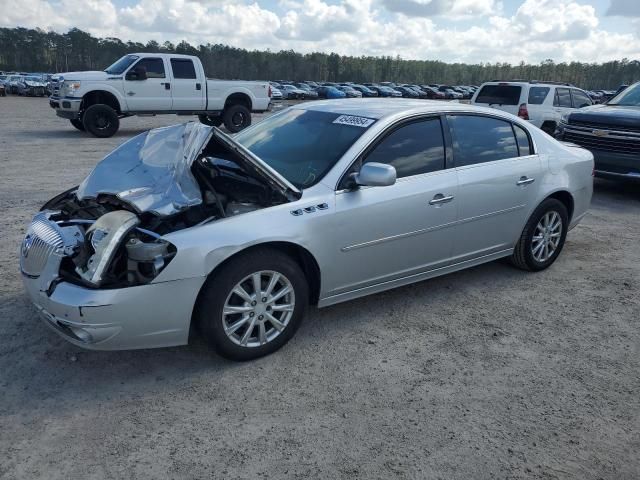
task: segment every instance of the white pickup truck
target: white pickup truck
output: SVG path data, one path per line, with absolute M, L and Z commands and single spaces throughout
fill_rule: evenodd
M 154 115 L 161 114 L 198 115 L 202 123 L 219 126 L 223 123 L 228 130 L 235 133 L 251 124 L 251 112 L 262 112 L 269 108 L 271 97 L 271 89 L 268 82 L 207 80 L 201 61 L 195 56 L 172 54 L 137 53 L 125 55 L 104 71 L 69 72 L 59 75 L 50 98 L 50 105 L 60 117 L 69 119 L 74 127 L 98 137 L 109 137 L 115 134 L 119 127 L 119 119 L 134 115 Z

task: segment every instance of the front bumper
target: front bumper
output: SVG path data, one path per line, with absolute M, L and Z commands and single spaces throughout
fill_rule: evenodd
M 557 128 L 555 134 L 556 139 L 576 144 L 590 151 L 594 157 L 594 172 L 597 177 L 619 180 L 640 181 L 640 153 L 638 153 L 638 145 L 640 145 L 640 136 L 628 134 L 626 138 L 619 138 L 620 132 L 610 132 L 602 141 L 588 129 L 560 124 Z M 605 142 L 610 138 L 615 139 L 609 147 Z
M 78 98 L 50 96 L 49 99 L 49 104 L 51 108 L 53 108 L 58 116 L 67 119 L 78 119 L 81 107 L 82 99 Z
M 120 289 L 90 289 L 65 282 L 59 283 L 50 295 L 44 292 L 39 278 L 31 278 L 23 274 L 23 283 L 30 298 L 46 325 L 70 342 L 80 347 L 95 350 L 114 350 L 151 348 L 183 345 L 188 343 L 192 312 L 199 291 L 206 278 L 200 277 L 144 285 Z

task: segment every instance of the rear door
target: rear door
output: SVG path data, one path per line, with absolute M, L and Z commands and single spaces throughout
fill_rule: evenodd
M 555 94 L 554 99 L 553 108 L 556 124 L 559 124 L 563 115 L 572 111 L 573 107 L 571 97 L 571 93 L 569 88 L 561 87 L 557 87 L 555 90 Z
M 193 60 L 188 58 L 170 58 L 170 64 L 173 78 L 172 91 L 172 109 L 176 111 L 204 111 L 206 107 L 206 87 L 204 78 L 199 78 Z
M 504 81 L 499 83 L 489 83 L 482 86 L 471 103 L 498 109 L 512 114 L 517 115 L 520 103 L 524 103 L 521 99 L 523 87 L 518 84 L 511 84 Z
M 503 119 L 489 116 L 463 114 L 447 116 L 452 138 L 453 159 L 458 176 L 458 225 L 456 229 L 453 262 L 460 262 L 500 252 L 513 247 L 523 228 L 529 211 L 536 198 L 536 191 L 540 183 L 541 166 L 539 158 L 533 151 L 529 135 L 524 128 Z
M 146 57 L 139 60 L 130 67 L 126 74 L 123 82 L 124 90 L 129 111 L 135 112 L 140 111 L 164 111 L 171 110 L 172 100 L 171 95 L 170 84 L 163 59 L 161 58 Z M 135 73 L 136 69 L 143 69 L 146 73 L 146 79 L 139 79 Z

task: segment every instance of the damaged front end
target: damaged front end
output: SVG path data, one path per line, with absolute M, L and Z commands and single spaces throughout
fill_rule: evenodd
M 249 152 L 217 129 L 191 122 L 149 131 L 130 140 L 104 158 L 80 185 L 50 200 L 33 219 L 21 247 L 21 269 L 26 278 L 38 279 L 39 290 L 49 296 L 61 280 L 92 289 L 123 288 L 151 283 L 176 255 L 176 247 L 162 238 L 164 234 L 286 202 L 298 197 L 300 192 Z

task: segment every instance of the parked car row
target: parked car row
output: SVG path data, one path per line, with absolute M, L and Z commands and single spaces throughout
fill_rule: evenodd
M 455 100 L 470 99 L 477 90 L 478 86 L 454 86 L 438 84 L 406 84 L 387 82 L 358 84 L 353 82 L 321 82 L 309 81 L 299 82 L 280 80 L 270 82 L 273 99 L 293 99 L 297 100 L 351 98 L 376 97 L 398 97 L 422 99 L 442 99 Z
M 0 73 L 0 96 L 5 96 L 8 94 L 12 94 L 24 96 L 38 96 L 43 97 L 51 94 L 50 84 L 52 75 L 48 74 L 7 73 Z

